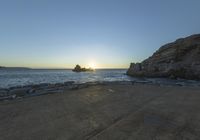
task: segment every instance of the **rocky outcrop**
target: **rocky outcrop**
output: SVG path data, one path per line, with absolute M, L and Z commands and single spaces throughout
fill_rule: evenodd
M 76 65 L 76 67 L 71 71 L 76 72 L 81 72 L 94 71 L 94 69 L 90 68 L 81 68 L 81 66 L 80 65 Z
M 127 72 L 128 75 L 135 76 L 156 77 L 166 77 L 175 78 L 196 79 L 200 79 L 200 34 L 196 34 L 188 37 L 179 39 L 174 42 L 167 44 L 163 46 L 155 52 L 152 56 L 140 63 L 131 63 L 130 67 Z
M 96 84 L 94 83 L 88 83 L 76 84 L 75 82 L 71 81 L 66 81 L 68 82 L 60 83 L 50 84 L 46 83 L 35 85 L 30 85 L 19 87 L 13 87 L 6 89 L 0 89 L 0 101 L 8 100 L 12 100 L 18 98 L 23 98 L 27 97 L 38 96 L 48 94 L 58 93 L 62 93 L 66 90 L 72 90 L 86 88 L 90 86 L 92 86 Z

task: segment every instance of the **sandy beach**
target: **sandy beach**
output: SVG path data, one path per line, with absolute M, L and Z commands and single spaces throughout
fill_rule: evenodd
M 200 87 L 163 86 L 143 84 L 126 85 L 112 84 L 108 84 L 106 85 L 96 85 L 85 88 L 73 90 L 66 90 L 61 93 L 50 94 L 13 100 L 4 101 L 0 102 L 0 139 L 3 140 L 48 140 L 119 140 L 187 140 L 197 140 L 200 136 L 200 107 L 199 103 L 200 97 Z

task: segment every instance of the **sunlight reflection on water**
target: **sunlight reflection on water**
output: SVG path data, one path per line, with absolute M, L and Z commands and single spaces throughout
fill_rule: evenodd
M 52 84 L 57 83 L 63 83 L 69 81 L 73 81 L 76 83 L 96 82 L 97 81 L 102 82 L 123 81 L 134 81 L 142 83 L 151 83 L 169 85 L 180 85 L 182 86 L 187 85 L 196 86 L 200 86 L 200 81 L 188 80 L 184 80 L 182 79 L 176 80 L 161 78 L 141 78 L 131 77 L 126 75 L 126 70 L 124 69 L 113 69 L 97 70 L 93 72 L 87 72 L 77 73 L 73 72 L 70 70 L 38 70 L 34 69 L 24 70 L 11 70 L 1 69 L 0 72 L 0 88 L 6 88 L 18 86 L 32 85 L 35 84 L 48 83 Z
M 70 70 L 35 70 L 31 69 L 29 70 L 0 70 L 0 88 L 6 88 L 16 86 L 21 86 L 33 84 L 46 83 L 62 83 L 68 81 L 74 81 L 77 83 L 93 82 L 98 81 L 130 81 L 131 79 L 129 76 L 125 75 L 126 71 L 127 70 L 97 70 L 94 72 L 75 73 Z

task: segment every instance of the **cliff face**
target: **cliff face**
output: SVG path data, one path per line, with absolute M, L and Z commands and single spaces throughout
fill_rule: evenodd
M 152 56 L 140 63 L 131 63 L 130 67 L 127 72 L 128 75 L 135 76 L 157 77 L 166 77 L 175 78 L 196 79 L 200 79 L 200 34 L 196 34 L 198 35 L 193 35 L 188 37 L 179 39 L 174 42 L 167 44 L 163 46 L 152 55 Z

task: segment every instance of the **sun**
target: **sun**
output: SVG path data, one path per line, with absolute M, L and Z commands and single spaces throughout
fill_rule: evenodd
M 89 68 L 96 69 L 97 66 L 95 62 L 93 61 L 91 61 L 88 65 Z

